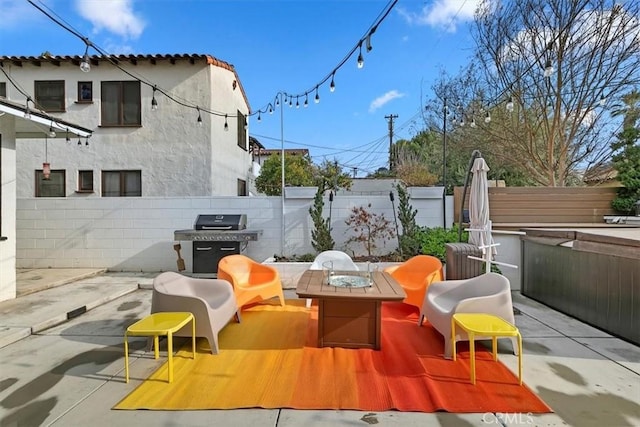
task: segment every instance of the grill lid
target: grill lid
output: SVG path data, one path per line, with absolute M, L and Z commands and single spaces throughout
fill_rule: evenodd
M 194 228 L 197 230 L 241 230 L 246 228 L 246 223 L 247 221 L 246 214 L 200 214 L 196 219 Z

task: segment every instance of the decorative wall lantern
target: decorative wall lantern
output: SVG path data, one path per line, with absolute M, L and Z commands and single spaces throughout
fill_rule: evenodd
M 50 163 L 46 162 L 44 162 L 43 165 L 43 179 L 45 180 L 49 180 L 50 178 L 51 171 L 50 167 Z

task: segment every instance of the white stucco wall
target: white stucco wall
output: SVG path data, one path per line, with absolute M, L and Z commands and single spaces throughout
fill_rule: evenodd
M 282 201 L 281 197 L 202 197 L 180 198 L 144 198 L 103 198 L 97 199 L 43 198 L 23 198 L 18 200 L 17 219 L 18 238 L 17 257 L 19 268 L 41 268 L 96 267 L 127 271 L 154 271 L 175 270 L 177 257 L 173 247 L 173 234 L 175 230 L 192 228 L 197 215 L 209 213 L 247 214 L 248 228 L 264 230 L 259 240 L 248 244 L 246 254 L 256 260 L 264 260 L 276 254 L 283 255 L 314 253 L 311 243 L 312 222 L 308 210 L 312 203 L 312 199 L 285 199 L 285 226 L 284 253 L 281 249 Z M 339 196 L 334 199 L 332 210 L 333 235 L 338 249 L 342 249 L 349 236 L 344 220 L 348 217 L 351 207 L 371 204 L 371 211 L 382 213 L 393 223 L 393 213 L 388 196 Z M 419 199 L 411 202 L 418 211 L 418 224 L 433 227 L 442 226 L 441 199 Z M 180 242 L 189 273 L 191 268 L 192 250 L 190 242 Z M 388 253 L 397 248 L 397 241 L 391 240 L 379 252 Z M 325 207 L 325 216 L 328 216 L 328 203 Z M 361 247 L 356 253 L 363 254 Z
M 15 117 L 5 114 L 0 117 L 0 127 L 3 131 L 0 135 L 1 164 L 0 169 L 2 192 L 0 212 L 2 221 L 2 227 L 0 235 L 8 239 L 0 241 L 0 301 L 12 299 L 16 296 L 16 179 L 16 147 L 14 130 L 15 126 Z
M 203 127 L 196 126 L 197 111 L 180 105 L 156 91 L 158 110 L 151 111 L 152 88 L 141 83 L 142 126 L 133 128 L 115 127 L 100 127 L 100 82 L 132 80 L 129 75 L 102 60 L 99 66 L 93 66 L 90 73 L 82 73 L 77 66 L 63 61 L 59 67 L 45 62 L 39 67 L 24 62 L 22 68 L 5 63 L 5 70 L 29 93 L 34 94 L 34 80 L 65 80 L 66 112 L 51 114 L 95 131 L 86 147 L 84 139 L 79 147 L 77 138 L 66 144 L 64 133 L 58 131 L 57 138 L 47 140 L 48 159 L 52 169 L 66 169 L 66 197 L 99 197 L 101 190 L 101 170 L 142 170 L 142 194 L 149 197 L 184 196 L 237 195 L 237 179 L 250 180 L 251 154 L 237 145 L 237 123 L 235 117 L 228 117 L 229 131 L 223 131 L 224 118 L 202 113 Z M 248 107 L 238 85 L 234 91 L 232 84 L 236 77 L 232 71 L 197 60 L 194 65 L 182 59 L 173 64 L 159 59 L 156 66 L 141 60 L 136 66 L 124 61 L 119 64 L 136 75 L 168 91 L 177 99 L 190 104 L 195 103 L 208 110 L 236 115 L 237 109 L 247 115 Z M 18 173 L 18 197 L 26 198 L 35 196 L 35 169 L 41 169 L 45 154 L 44 134 L 49 129 L 43 129 L 42 139 L 21 140 L 17 147 Z M 77 194 L 78 170 L 94 170 L 94 194 Z M 78 81 L 93 81 L 93 103 L 76 103 Z M 8 99 L 22 103 L 24 99 L 11 84 L 7 84 Z

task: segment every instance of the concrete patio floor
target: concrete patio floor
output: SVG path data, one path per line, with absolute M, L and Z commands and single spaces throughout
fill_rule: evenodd
M 0 426 L 103 426 L 124 425 L 147 426 L 325 426 L 378 424 L 384 426 L 508 426 L 525 425 L 548 426 L 640 426 L 640 348 L 555 311 L 515 292 L 513 296 L 514 304 L 521 312 L 515 319 L 524 339 L 524 381 L 555 411 L 551 414 L 502 414 L 406 413 L 394 411 L 374 413 L 356 411 L 268 409 L 192 411 L 117 411 L 110 409 L 167 360 L 153 360 L 153 354 L 143 350 L 147 341 L 143 338 L 130 340 L 134 353 L 130 361 L 131 383 L 124 383 L 123 331 L 129 324 L 149 314 L 153 274 L 53 269 L 21 271 L 18 275 L 19 298 L 0 304 Z M 498 359 L 516 373 L 517 357 L 507 352 L 506 344 Z M 296 294 L 289 290 L 285 292 L 286 298 L 295 298 Z

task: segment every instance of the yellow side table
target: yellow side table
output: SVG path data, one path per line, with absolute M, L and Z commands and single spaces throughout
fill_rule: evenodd
M 475 336 L 492 336 L 492 348 L 494 360 L 497 360 L 497 337 L 517 337 L 518 343 L 518 366 L 519 384 L 522 385 L 522 338 L 518 328 L 500 317 L 494 315 L 481 313 L 457 313 L 452 316 L 451 324 L 453 352 L 453 360 L 456 361 L 456 325 L 464 330 L 469 336 L 470 358 L 471 382 L 476 385 L 475 362 L 475 349 L 474 342 Z
M 150 315 L 136 322 L 128 327 L 125 333 L 124 339 L 125 361 L 125 371 L 126 383 L 129 383 L 128 353 L 128 336 L 154 336 L 154 358 L 158 360 L 159 354 L 159 336 L 167 336 L 168 370 L 168 380 L 170 384 L 173 380 L 173 361 L 172 359 L 173 347 L 172 335 L 190 322 L 192 323 L 192 345 L 193 359 L 195 359 L 196 347 L 195 324 L 195 319 L 192 313 L 186 312 L 158 312 Z

